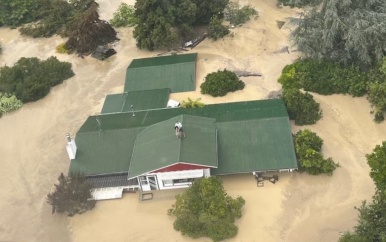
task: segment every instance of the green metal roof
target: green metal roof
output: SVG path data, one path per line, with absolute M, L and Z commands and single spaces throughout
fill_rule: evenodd
M 126 75 L 124 91 L 126 92 L 131 91 L 152 90 L 153 89 L 170 88 L 172 92 L 180 92 L 193 91 L 195 90 L 196 74 L 196 65 L 197 53 L 192 54 L 176 55 L 160 57 L 137 59 L 133 60 L 126 70 Z
M 174 117 L 179 115 L 186 114 L 196 116 L 207 117 L 216 119 L 216 122 L 220 122 L 243 121 L 253 119 L 262 119 L 282 117 L 288 118 L 288 116 L 284 103 L 281 99 L 272 99 L 270 100 L 260 100 L 244 102 L 225 103 L 219 104 L 207 105 L 202 108 L 169 108 L 165 109 L 141 111 L 135 112 L 135 116 L 133 117 L 131 112 L 114 114 L 104 114 L 96 116 L 90 116 L 80 128 L 79 133 L 86 132 L 98 131 L 98 128 L 96 118 L 99 119 L 104 130 L 125 129 L 135 127 L 145 127 Z
M 170 92 L 170 88 L 165 88 L 161 89 L 148 90 L 140 91 L 136 91 L 118 94 L 107 95 L 101 112 L 103 114 L 109 113 L 126 112 L 132 112 L 131 105 L 133 105 L 135 111 L 144 110 L 157 109 L 162 108 L 166 108 L 169 97 Z
M 296 169 L 297 165 L 288 116 L 284 102 L 280 99 L 254 101 L 208 105 L 202 108 L 188 109 L 178 108 L 151 110 L 135 112 L 135 116 L 130 112 L 126 113 L 106 114 L 89 117 L 77 133 L 76 140 L 78 148 L 76 159 L 71 162 L 70 171 L 81 171 L 87 174 L 100 174 L 119 171 L 128 170 L 134 145 L 134 141 L 139 133 L 147 127 L 171 119 L 174 123 L 175 117 L 183 114 L 202 117 L 212 118 L 216 120 L 214 124 L 218 130 L 218 169 L 212 169 L 212 174 L 226 174 L 266 170 L 289 169 Z M 205 140 L 191 135 L 196 133 L 187 129 L 186 144 L 191 141 L 196 145 L 206 144 Z M 105 164 L 106 160 L 113 163 L 112 167 Z M 103 135 L 99 136 L 99 129 L 103 130 Z M 153 137 L 148 137 L 150 144 Z M 173 124 L 169 127 L 173 130 Z M 142 140 L 145 144 L 146 139 Z
M 211 167 L 217 167 L 217 137 L 216 128 L 214 124 L 215 119 L 185 115 L 180 115 L 148 127 L 138 135 L 134 147 L 129 170 L 129 178 L 131 178 L 178 163 L 188 163 Z M 186 136 L 181 139 L 177 139 L 174 129 L 174 124 L 178 119 L 181 123 Z
M 130 161 L 135 140 L 137 136 L 144 128 L 133 128 L 131 129 L 109 130 L 97 132 L 77 133 L 75 140 L 78 148 L 76 155 L 76 159 L 72 160 L 70 164 L 69 173 L 83 173 L 87 175 L 106 174 L 128 172 Z
M 219 164 L 218 169 L 211 169 L 211 173 L 215 175 L 225 174 L 244 173 L 254 171 L 278 170 L 282 169 L 297 168 L 297 163 L 293 145 L 292 136 L 289 128 L 290 126 L 288 118 L 282 117 L 283 118 L 261 119 L 220 123 L 216 124 L 218 129 L 219 155 Z

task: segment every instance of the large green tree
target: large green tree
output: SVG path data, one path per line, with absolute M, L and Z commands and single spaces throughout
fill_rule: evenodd
M 321 4 L 304 13 L 300 18 L 293 18 L 292 21 L 297 27 L 292 31 L 291 37 L 298 49 L 307 57 L 320 59 L 324 58 L 338 61 L 347 65 L 354 63 L 364 67 L 372 66 L 382 59 L 385 54 L 386 48 L 386 1 L 382 0 L 371 0 L 367 1 L 359 0 L 322 0 Z
M 177 31 L 175 27 L 175 21 L 174 16 L 175 8 L 171 1 L 165 0 L 145 0 L 141 1 L 136 1 L 134 14 L 137 21 L 133 34 L 137 41 L 137 47 L 150 50 L 159 49 L 165 49 L 170 48 L 178 44 L 178 38 Z
M 65 80 L 73 76 L 74 74 L 71 67 L 71 63 L 65 62 L 61 62 L 55 57 L 51 57 L 46 60 L 41 60 L 37 58 L 25 58 L 23 57 L 16 62 L 14 66 L 10 67 L 6 66 L 0 68 L 0 92 L 11 94 L 15 94 L 16 97 L 24 103 L 38 100 L 48 94 L 51 87 L 61 83 Z
M 377 145 L 374 149 L 372 153 L 366 155 L 367 161 L 371 169 L 370 175 L 374 182 L 376 187 L 376 192 L 372 199 L 372 203 L 367 203 L 364 201 L 361 206 L 357 209 L 359 212 L 358 224 L 354 227 L 354 231 L 351 233 L 347 233 L 340 238 L 339 242 L 358 242 L 371 241 L 382 242 L 386 241 L 386 140 L 381 145 Z
M 225 239 L 234 237 L 237 233 L 238 229 L 234 223 L 236 218 L 240 218 L 242 215 L 242 208 L 246 202 L 241 196 L 235 199 L 228 195 L 223 187 L 221 179 L 217 177 L 211 177 L 209 178 L 202 178 L 193 182 L 192 186 L 183 193 L 176 196 L 176 201 L 172 208 L 168 210 L 168 214 L 176 217 L 174 224 L 174 228 L 178 231 L 193 238 L 208 237 L 215 241 L 220 241 Z
M 195 24 L 198 25 L 204 24 L 208 24 L 210 21 L 212 16 L 216 16 L 221 17 L 225 8 L 229 2 L 229 0 L 192 0 L 192 2 L 196 5 L 198 10 L 197 12 Z
M 378 191 L 386 191 L 386 141 L 384 141 L 381 145 L 377 145 L 374 149 L 372 153 L 366 155 L 367 161 L 371 169 L 370 174 L 370 175 L 374 182 Z
M 80 214 L 95 207 L 96 201 L 92 199 L 91 190 L 91 184 L 87 183 L 84 176 L 78 174 L 67 177 L 65 177 L 62 172 L 58 178 L 59 184 L 55 184 L 55 191 L 47 195 L 47 203 L 51 205 L 53 213 L 67 213 L 68 216 L 72 216 L 76 214 Z

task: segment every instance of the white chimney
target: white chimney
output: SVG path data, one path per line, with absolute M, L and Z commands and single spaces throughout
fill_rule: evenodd
M 75 159 L 77 149 L 76 144 L 74 139 L 71 139 L 70 135 L 67 133 L 66 135 L 67 143 L 66 147 L 68 155 L 70 159 L 70 160 Z

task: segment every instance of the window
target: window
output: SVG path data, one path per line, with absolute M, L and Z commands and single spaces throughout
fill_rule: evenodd
M 164 180 L 162 181 L 165 188 L 166 187 L 175 186 L 188 185 L 188 184 L 193 182 L 196 178 L 186 178 L 182 179 L 178 179 L 168 180 Z
M 143 176 L 139 178 L 141 186 L 142 185 L 148 185 L 148 182 L 146 177 L 144 176 Z

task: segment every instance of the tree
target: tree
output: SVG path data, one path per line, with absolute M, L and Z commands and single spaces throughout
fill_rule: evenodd
M 245 86 L 244 82 L 241 81 L 234 72 L 223 69 L 225 70 L 214 72 L 209 74 L 205 77 L 205 81 L 200 86 L 202 95 L 203 94 L 208 94 L 214 97 L 220 96 L 224 96 L 229 92 L 233 92 L 238 90 L 242 90 Z
M 278 4 L 282 4 L 286 6 L 295 7 L 301 7 L 312 6 L 316 6 L 320 4 L 322 0 L 278 0 Z
M 217 16 L 221 18 L 224 10 L 227 5 L 229 2 L 229 0 L 215 0 L 217 1 L 209 0 L 192 0 L 192 2 L 197 6 L 198 12 L 197 10 L 195 25 L 204 25 L 209 23 L 212 17 L 213 16 Z
M 151 50 L 160 49 L 170 49 L 181 45 L 181 41 L 186 40 L 193 37 L 194 30 L 193 27 L 204 24 L 208 24 L 213 16 L 221 18 L 223 11 L 229 0 L 218 0 L 214 1 L 210 0 L 186 0 L 182 1 L 170 0 L 142 0 L 140 1 L 136 1 L 135 6 L 134 16 L 137 21 L 133 33 L 137 43 L 138 48 Z
M 84 15 L 82 20 L 75 31 L 71 33 L 69 38 L 65 44 L 65 48 L 70 51 L 74 51 L 81 54 L 89 54 L 96 49 L 96 47 L 100 45 L 104 45 L 113 41 L 117 40 L 117 34 L 108 22 L 99 19 L 99 15 L 96 8 L 90 8 Z
M 215 241 L 220 241 L 225 239 L 234 237 L 237 233 L 238 229 L 234 224 L 236 218 L 240 218 L 242 215 L 241 210 L 245 203 L 245 201 L 242 197 L 238 197 L 235 199 L 228 195 L 224 189 L 220 178 L 216 177 L 210 177 L 208 178 L 202 178 L 194 181 L 191 187 L 183 193 L 176 196 L 176 201 L 172 208 L 168 210 L 168 215 L 177 216 L 173 226 L 176 230 L 193 238 L 208 237 Z
M 283 92 L 282 97 L 289 115 L 289 118 L 294 120 L 296 125 L 307 125 L 314 124 L 321 119 L 322 115 L 322 111 L 320 109 L 320 104 L 316 102 L 311 94 L 307 93 L 301 93 L 298 89 L 292 88 L 284 89 Z
M 373 82 L 375 83 L 370 83 L 368 86 L 368 97 L 367 97 L 369 101 L 375 108 L 375 119 L 373 119 L 377 122 L 380 122 L 384 120 L 384 113 L 386 110 L 386 82 L 379 83 L 377 82 Z
M 62 172 L 58 178 L 59 184 L 55 184 L 55 191 L 47 195 L 47 203 L 53 207 L 52 212 L 55 213 L 67 213 L 68 216 L 72 216 L 76 214 L 80 214 L 95 207 L 96 201 L 92 199 L 91 190 L 92 186 L 86 182 L 85 177 L 79 174 L 68 177 L 64 176 Z
M 250 5 L 242 6 L 242 8 L 238 2 L 229 2 L 224 11 L 225 19 L 226 20 L 232 25 L 239 25 L 244 23 L 251 19 L 249 18 L 254 15 L 258 16 L 258 12 L 251 6 Z
M 304 171 L 308 173 L 313 175 L 324 174 L 332 175 L 334 171 L 339 165 L 333 162 L 332 158 L 324 159 L 321 153 L 320 153 L 323 142 L 323 140 L 313 132 L 307 129 L 296 132 L 294 137 L 295 149 L 297 157 L 299 164 L 299 170 Z
M 38 13 L 43 5 L 43 1 L 39 0 L 0 0 L 0 26 L 4 25 L 6 26 L 17 27 L 23 24 L 31 22 L 37 20 L 39 17 Z
M 212 16 L 211 20 L 208 27 L 208 37 L 213 40 L 216 41 L 216 40 L 224 37 L 230 33 L 229 29 L 225 26 L 222 25 L 222 21 L 216 16 Z
M 134 14 L 137 21 L 133 34 L 137 42 L 137 47 L 150 50 L 161 49 L 167 49 L 177 45 L 178 43 L 178 37 L 177 30 L 174 23 L 174 7 L 169 0 L 162 1 L 156 0 L 144 0 L 142 1 L 136 1 Z
M 322 0 L 320 5 L 313 7 L 310 11 L 306 11 L 301 18 L 293 18 L 291 22 L 296 26 L 291 35 L 292 40 L 299 50 L 307 57 L 318 59 L 325 58 L 331 60 L 335 60 L 346 65 L 356 64 L 364 68 L 375 65 L 384 56 L 386 48 L 386 28 L 384 24 L 386 21 L 386 1 L 382 0 L 374 0 L 370 1 L 356 0 L 347 1 L 337 0 Z
M 121 3 L 118 9 L 113 15 L 113 19 L 110 20 L 110 24 L 114 27 L 127 27 L 134 26 L 136 22 L 136 20 L 134 16 L 134 6 L 129 5 L 125 3 Z
M 184 108 L 200 108 L 205 106 L 206 105 L 201 102 L 201 100 L 200 102 L 201 98 L 196 98 L 198 99 L 192 100 L 192 99 L 188 97 L 187 100 L 188 101 L 182 101 L 181 107 Z
M 71 63 L 65 62 L 61 62 L 55 57 L 51 57 L 46 60 L 41 60 L 35 57 L 33 58 L 25 58 L 23 57 L 17 61 L 13 67 L 4 66 L 0 68 L 0 92 L 11 94 L 15 94 L 16 97 L 24 103 L 38 100 L 48 94 L 50 88 L 61 83 L 66 79 L 71 78 L 74 74 L 71 68 Z
M 386 141 L 384 141 L 381 145 L 377 145 L 374 149 L 372 153 L 366 155 L 368 165 L 371 167 L 370 175 L 374 182 L 378 190 L 385 191 L 386 191 Z

